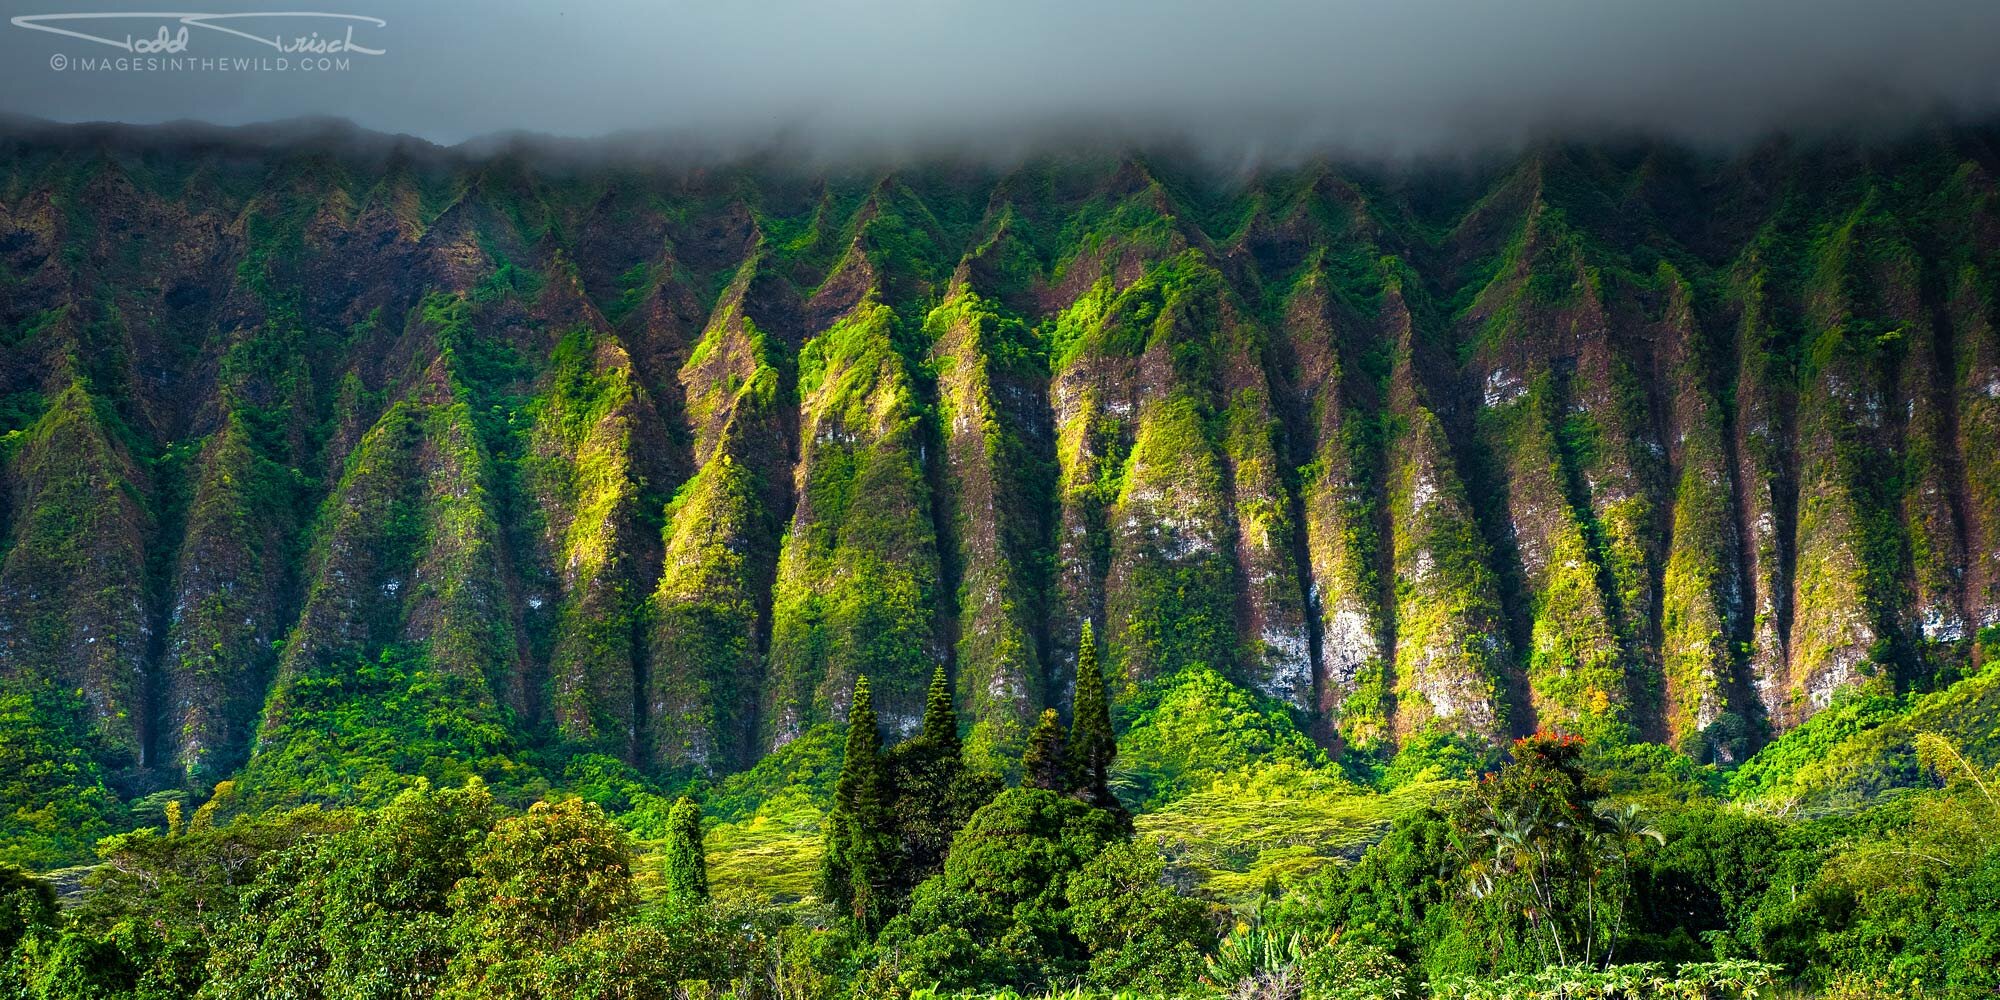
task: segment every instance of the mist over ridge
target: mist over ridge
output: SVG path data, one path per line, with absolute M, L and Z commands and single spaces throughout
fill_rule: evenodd
M 1227 167 L 1324 156 L 1378 160 L 1504 152 L 1544 140 L 1640 136 L 1727 150 L 1775 133 L 1894 132 L 1920 122 L 1982 117 L 2000 108 L 2000 84 L 1990 67 L 1990 40 L 2000 36 L 2000 6 L 1957 0 L 1726 3 L 1710 0 L 1653 8 L 1553 0 L 1501 5 L 1448 0 L 1390 4 L 1270 1 L 1214 6 L 1183 2 L 1052 3 L 776 2 L 749 13 L 734 5 L 606 3 L 579 9 L 515 2 L 476 5 L 457 0 L 420 7 L 352 10 L 388 21 L 368 39 L 385 50 L 335 74 L 84 73 L 51 69 L 51 55 L 119 52 L 5 24 L 0 37 L 0 112 L 63 121 L 207 121 L 227 126 L 325 115 L 446 145 L 521 132 L 727 157 L 775 147 L 813 158 L 892 160 L 961 156 L 1007 161 L 1050 150 L 1182 144 Z M 224 50 L 197 36 L 197 55 Z

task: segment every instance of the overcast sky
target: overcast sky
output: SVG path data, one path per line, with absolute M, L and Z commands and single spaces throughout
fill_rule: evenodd
M 226 125 L 318 114 L 449 143 L 508 129 L 587 137 L 622 130 L 677 130 L 714 144 L 764 141 L 776 134 L 835 147 L 900 148 L 970 145 L 1003 152 L 1056 130 L 1186 136 L 1227 156 L 1273 156 L 1302 151 L 1392 155 L 1510 143 L 1555 133 L 1636 132 L 1721 144 L 1776 130 L 1898 126 L 1938 113 L 1984 116 L 2000 106 L 2000 0 L 1221 0 L 603 0 L 591 4 L 524 0 L 321 0 L 301 5 L 190 1 L 181 10 L 208 13 L 303 10 L 374 17 L 386 22 L 251 18 L 195 23 L 183 53 L 151 55 L 0 21 L 0 111 L 61 120 L 159 121 L 192 118 Z M 281 57 L 277 48 L 215 29 L 344 37 L 352 24 L 354 44 L 383 54 L 350 53 L 346 70 L 281 70 L 217 71 L 200 60 Z M 120 42 L 175 37 L 184 25 L 154 17 L 32 22 Z M 176 6 L 0 0 L 7 17 Z M 84 70 L 117 58 L 162 60 L 160 68 Z

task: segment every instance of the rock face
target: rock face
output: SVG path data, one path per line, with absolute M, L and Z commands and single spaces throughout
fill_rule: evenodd
M 756 706 L 765 648 L 780 526 L 790 500 L 791 457 L 795 448 L 789 380 L 780 367 L 784 342 L 778 338 L 790 315 L 782 302 L 768 313 L 754 293 L 772 280 L 756 258 L 740 268 L 677 377 L 685 388 L 696 468 L 666 509 L 664 566 L 653 600 L 646 711 L 653 733 L 650 763 L 663 769 L 692 768 L 712 773 L 746 765 L 756 756 Z
M 1325 743 L 1385 753 L 1414 738 L 1500 739 L 1537 728 L 1671 743 L 1700 757 L 1740 755 L 1855 689 L 1918 687 L 2000 650 L 2000 134 L 1976 128 L 1886 148 L 1768 147 L 1719 163 L 1663 148 L 1545 148 L 1482 174 L 1385 173 L 1320 164 L 1225 182 L 1157 157 L 818 178 L 748 166 L 691 170 L 546 162 L 526 151 L 480 159 L 387 137 L 277 146 L 238 136 L 19 127 L 0 151 L 0 694 L 30 698 L 37 732 L 69 734 L 125 793 L 212 782 L 339 788 L 552 752 L 672 775 L 729 773 L 844 714 L 853 679 L 867 674 L 888 736 L 913 731 L 933 669 L 949 669 L 981 759 L 1005 768 L 1045 705 L 1065 706 L 1081 626 L 1093 622 L 1118 699 L 1198 664 L 1292 710 Z M 352 775 L 315 771 L 329 756 L 366 762 Z

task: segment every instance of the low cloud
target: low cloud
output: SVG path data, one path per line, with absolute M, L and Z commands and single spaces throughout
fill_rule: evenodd
M 59 120 L 255 122 L 321 114 L 448 144 L 511 130 L 577 137 L 624 133 L 718 153 L 774 143 L 825 155 L 961 152 L 1006 157 L 1057 144 L 1187 141 L 1222 159 L 1265 160 L 1308 154 L 1395 157 L 1497 148 L 1551 136 L 1639 134 L 1722 147 L 1778 131 L 1879 130 L 2000 110 L 2000 5 L 1988 0 L 1683 0 L 1674 4 L 1615 0 L 1329 0 L 983 0 L 727 0 L 589 3 L 348 0 L 315 9 L 372 15 L 389 22 L 366 37 L 386 51 L 336 72 L 55 71 L 51 57 L 124 54 L 102 45 L 0 23 L 0 112 Z M 231 39 L 197 32 L 195 44 L 216 49 Z

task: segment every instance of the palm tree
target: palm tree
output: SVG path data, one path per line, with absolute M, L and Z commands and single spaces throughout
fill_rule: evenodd
M 1594 811 L 1598 822 L 1591 838 L 1601 861 L 1592 865 L 1590 900 L 1590 942 L 1585 946 L 1593 953 L 1597 928 L 1597 900 L 1600 875 L 1610 870 L 1615 871 L 1618 885 L 1626 885 L 1631 861 L 1647 839 L 1664 846 L 1666 836 L 1647 820 L 1641 807 L 1635 803 L 1600 803 Z M 1625 911 L 1623 895 L 1617 899 L 1614 915 L 1605 933 L 1606 949 L 1603 962 L 1607 968 L 1611 963 Z
M 1517 805 L 1504 806 L 1495 802 L 1489 805 L 1487 819 L 1478 837 L 1491 848 L 1491 859 L 1473 866 L 1474 893 L 1482 897 L 1504 891 L 1510 882 L 1518 885 L 1524 882 L 1530 898 L 1518 908 L 1532 926 L 1546 933 L 1555 951 L 1558 964 L 1567 964 L 1567 947 L 1556 921 L 1555 899 L 1546 884 L 1545 871 L 1549 846 L 1539 803 L 1530 809 Z M 1548 947 L 1537 938 L 1546 965 Z

